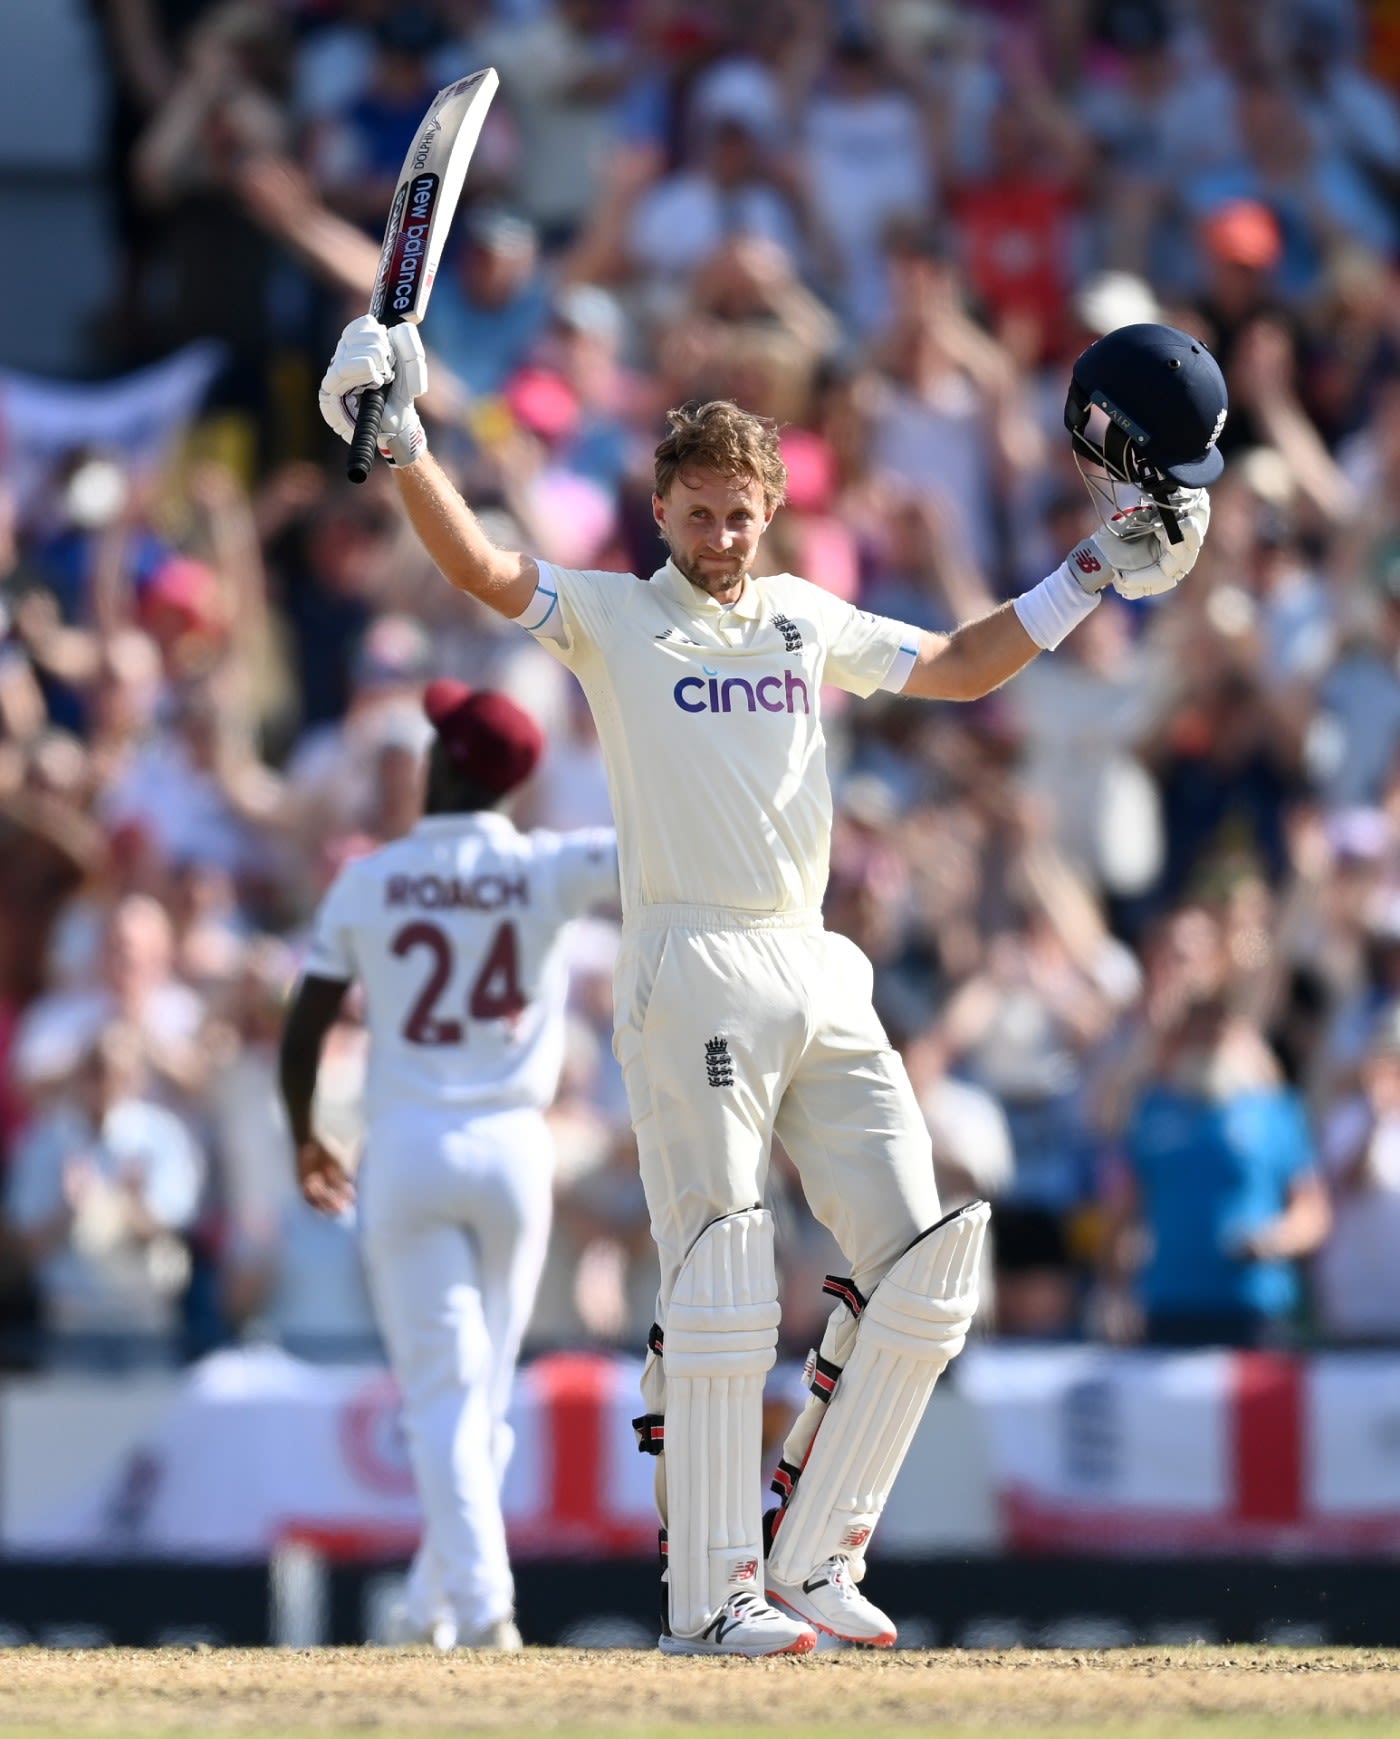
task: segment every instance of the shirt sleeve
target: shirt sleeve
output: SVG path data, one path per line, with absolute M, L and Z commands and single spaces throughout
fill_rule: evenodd
M 610 828 L 577 829 L 559 837 L 556 861 L 560 907 L 567 916 L 577 916 L 597 906 L 616 902 L 620 896 L 616 833 Z
M 328 891 L 318 912 L 304 963 L 305 975 L 347 984 L 357 976 L 354 942 L 355 886 L 354 865 L 344 868 Z
M 604 643 L 609 627 L 622 606 L 629 585 L 637 583 L 632 576 L 601 570 L 573 570 L 538 560 L 539 579 L 534 597 L 515 622 L 571 670 L 588 650 Z
M 868 613 L 814 587 L 826 642 L 824 681 L 864 698 L 881 688 L 902 689 L 917 656 L 922 632 L 914 626 Z

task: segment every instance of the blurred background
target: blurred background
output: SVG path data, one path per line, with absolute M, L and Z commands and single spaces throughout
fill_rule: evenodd
M 921 1095 L 945 1201 L 992 1200 L 995 1244 L 975 1341 L 941 1388 L 876 1546 L 907 1641 L 1116 1641 L 1189 1635 L 1400 1642 L 1395 1602 L 1372 1597 L 1400 1541 L 1400 5 L 1390 0 L 51 0 L 0 15 L 0 542 L 0 1640 L 348 1638 L 371 1631 L 378 1573 L 413 1538 L 413 1491 L 359 1271 L 354 1229 L 301 1206 L 274 1085 L 280 1019 L 315 905 L 342 863 L 408 830 L 417 814 L 424 683 L 439 675 L 502 686 L 538 713 L 551 743 L 519 818 L 558 829 L 611 819 L 596 741 L 573 679 L 525 638 L 445 586 L 412 541 L 382 471 L 354 490 L 314 396 L 341 324 L 365 307 L 398 165 L 435 88 L 486 64 L 501 76 L 429 311 L 430 440 L 500 541 L 566 564 L 650 572 L 664 557 L 649 516 L 651 453 L 670 405 L 720 395 L 781 421 L 791 491 L 762 556 L 877 612 L 939 630 L 1035 583 L 1094 522 L 1061 422 L 1071 360 L 1111 327 L 1160 318 L 1202 335 L 1224 367 L 1232 400 L 1211 536 L 1187 586 L 1161 606 L 1109 598 L 1060 651 L 973 707 L 826 698 L 837 816 L 827 918 L 875 961 L 877 1005 Z M 573 931 L 569 1060 L 552 1115 L 559 1147 L 554 1247 L 522 1370 L 510 1508 L 527 1640 L 649 1637 L 650 1474 L 627 1429 L 656 1276 L 609 1024 L 616 923 L 604 914 Z M 775 1153 L 786 1360 L 772 1396 L 777 1441 L 839 1257 Z M 366 1047 L 352 1006 L 323 1067 L 321 1121 L 353 1146 Z

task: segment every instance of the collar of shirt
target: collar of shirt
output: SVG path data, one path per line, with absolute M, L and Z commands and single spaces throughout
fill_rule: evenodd
M 737 601 L 730 607 L 719 603 L 685 577 L 670 559 L 652 575 L 650 583 L 665 591 L 690 614 L 716 624 L 737 620 L 757 620 L 761 614 L 760 586 L 751 575 L 746 575 L 744 587 Z
M 424 815 L 415 825 L 412 831 L 415 836 L 451 833 L 458 834 L 469 828 L 502 838 L 517 833 L 514 821 L 506 814 L 493 810 L 482 811 Z

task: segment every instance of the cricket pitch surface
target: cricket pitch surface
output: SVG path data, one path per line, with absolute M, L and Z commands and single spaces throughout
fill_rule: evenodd
M 17 1649 L 0 1652 L 0 1739 L 16 1735 L 241 1735 L 267 1739 L 385 1734 L 539 1735 L 557 1739 L 613 1734 L 638 1739 L 738 1739 L 745 1735 L 886 1739 L 918 1733 L 943 1739 L 1130 1736 L 1134 1739 L 1333 1739 L 1333 1735 L 1400 1733 L 1400 1651 L 1187 1646 L 1102 1652 L 913 1650 L 882 1654 L 846 1652 L 768 1661 L 668 1659 L 643 1651 L 542 1649 L 515 1655 L 437 1655 L 422 1649 L 233 1650 L 208 1648 L 67 1650 Z

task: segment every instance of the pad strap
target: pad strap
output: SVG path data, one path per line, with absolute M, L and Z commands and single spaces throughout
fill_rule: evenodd
M 821 1290 L 824 1295 L 832 1296 L 847 1306 L 853 1316 L 858 1318 L 865 1309 L 867 1301 L 851 1277 L 828 1275 L 824 1281 Z
M 664 1415 L 659 1414 L 645 1414 L 633 1418 L 632 1425 L 638 1440 L 638 1448 L 641 1453 L 659 1455 L 664 1452 L 665 1444 Z

